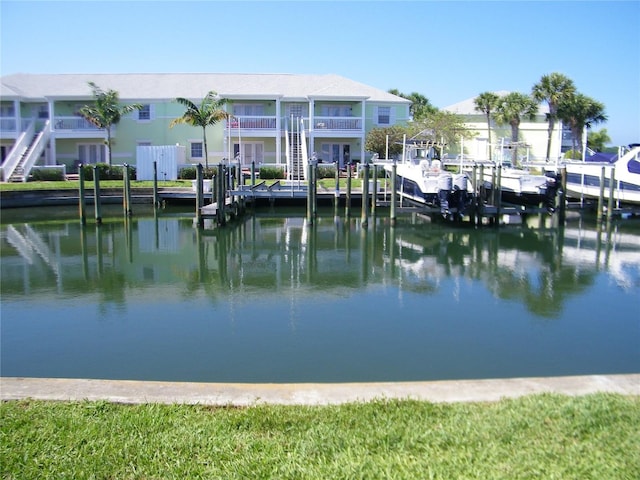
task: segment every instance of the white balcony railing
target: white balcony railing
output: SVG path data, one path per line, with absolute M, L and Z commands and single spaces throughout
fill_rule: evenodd
M 80 130 L 85 131 L 94 131 L 103 130 L 98 128 L 94 125 L 85 119 L 81 117 L 73 116 L 68 116 L 64 117 L 60 116 L 55 116 L 53 124 L 53 131 L 76 131 Z
M 362 119 L 353 117 L 314 117 L 313 124 L 315 130 L 324 130 L 351 131 L 362 131 Z
M 275 130 L 276 126 L 276 116 L 234 116 L 229 122 L 230 129 L 238 129 L 236 128 L 254 130 Z

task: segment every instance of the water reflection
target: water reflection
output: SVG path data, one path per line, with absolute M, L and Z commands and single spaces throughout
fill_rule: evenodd
M 2 375 L 192 381 L 272 382 L 417 380 L 638 372 L 640 365 L 638 318 L 640 275 L 640 225 L 632 220 L 600 229 L 578 219 L 559 230 L 540 229 L 533 225 L 477 230 L 424 223 L 419 217 L 402 219 L 394 229 L 385 217 L 372 218 L 364 229 L 359 220 L 321 216 L 310 227 L 299 214 L 260 213 L 220 229 L 196 230 L 191 214 L 162 212 L 130 218 L 103 216 L 103 224 L 82 226 L 75 218 L 26 219 L 3 214 L 0 248 L 2 303 L 0 366 Z
M 403 292 L 448 296 L 451 301 L 460 302 L 460 284 L 481 283 L 496 299 L 520 302 L 536 316 L 554 318 L 560 315 L 567 300 L 583 293 L 601 273 L 623 291 L 635 291 L 640 284 L 640 233 L 622 224 L 600 230 L 579 220 L 561 229 L 551 230 L 525 226 L 479 230 L 427 224 L 416 218 L 391 229 L 387 218 L 378 218 L 362 229 L 359 219 L 321 217 L 310 227 L 301 216 L 255 215 L 223 228 L 201 230 L 194 228 L 192 216 L 162 216 L 157 213 L 152 217 L 115 219 L 98 226 L 83 226 L 75 220 L 51 222 L 10 223 L 2 226 L 2 291 L 4 297 L 31 295 L 85 296 L 99 294 L 100 302 L 126 305 L 129 294 L 142 295 L 149 291 L 178 294 L 185 298 L 204 295 L 213 302 L 232 291 L 255 296 L 326 295 L 337 296 L 373 285 L 393 285 L 402 297 Z

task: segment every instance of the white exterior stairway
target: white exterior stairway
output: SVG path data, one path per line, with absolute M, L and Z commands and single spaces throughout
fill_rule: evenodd
M 3 163 L 3 180 L 11 182 L 26 182 L 30 171 L 42 154 L 50 137 L 49 120 L 44 125 L 43 129 L 37 132 L 35 130 L 35 122 L 31 122 L 27 130 L 23 132 L 11 151 Z

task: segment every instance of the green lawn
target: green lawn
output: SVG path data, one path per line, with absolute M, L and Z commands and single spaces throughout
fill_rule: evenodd
M 79 181 L 75 180 L 69 180 L 65 181 L 45 181 L 23 182 L 0 182 L 0 191 L 17 191 L 42 190 L 79 189 Z M 158 182 L 158 187 L 162 188 L 171 187 L 178 187 L 191 188 L 192 184 L 190 180 L 178 180 L 174 181 L 162 181 Z M 100 188 L 123 188 L 123 180 L 100 180 Z M 153 188 L 153 181 L 131 181 L 131 188 Z M 85 188 L 93 190 L 93 181 L 85 181 Z
M 0 182 L 0 192 L 5 191 L 51 190 L 70 189 L 79 190 L 79 181 L 75 180 L 69 180 L 67 181 L 53 181 L 19 182 L 12 183 L 4 182 Z M 158 181 L 158 188 L 192 188 L 192 180 L 176 180 L 174 181 Z M 100 189 L 111 188 L 123 188 L 123 181 L 119 180 L 100 180 Z M 321 179 L 318 181 L 319 187 L 331 190 L 335 189 L 335 179 Z M 131 188 L 153 188 L 153 181 L 131 181 Z M 351 182 L 352 189 L 358 189 L 362 187 L 362 180 L 353 178 Z M 341 190 L 346 190 L 347 179 L 340 177 L 340 186 Z M 93 181 L 85 181 L 85 188 L 93 191 L 94 185 Z M 265 180 L 268 185 L 273 183 L 277 180 Z M 379 185 L 383 185 L 384 179 L 380 179 Z M 245 184 L 248 185 L 249 181 L 245 179 Z
M 640 397 L 601 394 L 573 397 L 545 394 L 491 403 L 436 404 L 412 401 L 388 401 L 320 407 L 260 406 L 245 408 L 219 408 L 150 404 L 135 406 L 97 402 L 75 403 L 30 401 L 6 402 L 0 405 L 0 475 L 6 479 L 68 478 L 73 479 L 259 479 L 267 478 L 306 479 L 427 479 L 637 479 L 640 468 Z

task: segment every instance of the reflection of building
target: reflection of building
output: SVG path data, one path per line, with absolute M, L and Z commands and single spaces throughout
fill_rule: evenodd
M 231 290 L 269 296 L 342 296 L 367 286 L 393 286 L 403 291 L 429 295 L 450 290 L 455 299 L 459 283 L 480 282 L 494 297 L 522 301 L 531 311 L 550 316 L 557 314 L 568 297 L 577 294 L 590 285 L 598 272 L 606 272 L 622 289 L 636 288 L 640 281 L 640 255 L 638 234 L 616 231 L 604 232 L 568 225 L 562 239 L 559 232 L 517 227 L 491 232 L 417 225 L 391 229 L 381 220 L 364 230 L 356 220 L 334 222 L 333 218 L 319 218 L 311 228 L 302 217 L 272 217 L 259 215 L 214 231 L 194 229 L 192 217 L 139 218 L 109 223 L 101 227 L 82 227 L 78 222 L 33 224 L 15 223 L 2 226 L 2 294 L 46 296 L 47 292 L 65 295 L 90 295 L 96 292 L 119 292 L 118 300 L 135 302 L 162 292 L 162 296 L 220 295 Z
M 408 121 L 410 101 L 381 90 L 335 75 L 235 74 L 75 74 L 56 75 L 16 74 L 0 77 L 0 137 L 5 180 L 21 165 L 65 165 L 67 172 L 73 171 L 78 163 L 91 164 L 106 162 L 105 131 L 97 129 L 78 114 L 79 108 L 94 101 L 87 82 L 93 82 L 104 90 L 116 90 L 123 104 L 140 103 L 144 108 L 128 115 L 113 129 L 113 163 L 136 165 L 136 147 L 181 144 L 186 147 L 187 164 L 205 163 L 202 129 L 182 124 L 169 129 L 169 122 L 185 113 L 184 107 L 173 100 L 177 97 L 189 98 L 197 104 L 211 91 L 228 100 L 226 108 L 232 119 L 207 129 L 208 163 L 239 157 L 244 165 L 256 164 L 289 165 L 292 170 L 300 135 L 304 132 L 309 152 L 316 152 L 322 162 L 361 161 L 365 156 L 365 134 L 373 128 L 389 126 Z

